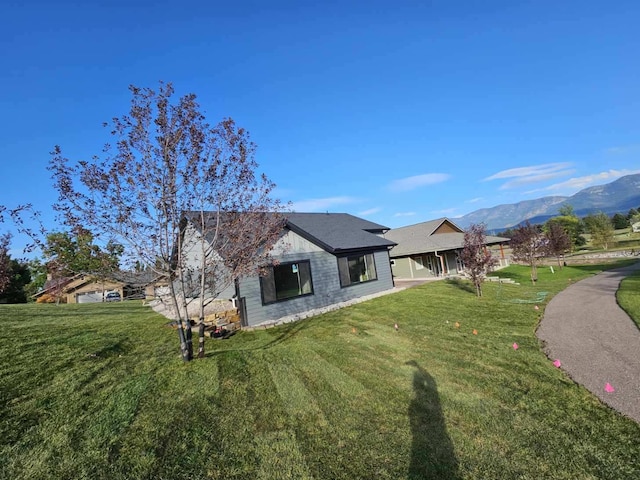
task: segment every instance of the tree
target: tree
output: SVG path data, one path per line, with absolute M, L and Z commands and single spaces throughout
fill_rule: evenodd
M 604 212 L 598 212 L 600 213 L 590 215 L 584 218 L 585 225 L 592 237 L 592 244 L 605 250 L 607 250 L 609 246 L 614 240 L 614 229 L 610 219 Z
M 46 265 L 39 259 L 31 259 L 27 264 L 30 274 L 31 280 L 25 287 L 25 291 L 28 297 L 31 297 L 44 288 L 47 278 L 47 272 Z
M 9 263 L 9 269 L 10 277 L 9 282 L 2 292 L 0 294 L 0 303 L 7 303 L 11 304 L 22 303 L 27 303 L 27 293 L 25 289 L 26 285 L 31 281 L 30 271 L 26 262 L 22 262 L 14 259 L 11 259 Z
M 130 257 L 154 269 L 155 273 L 169 279 L 171 314 L 176 321 L 183 360 L 188 361 L 193 358 L 187 277 L 199 278 L 199 303 L 223 290 L 222 278 L 209 278 L 207 274 L 221 263 L 230 274 L 224 277 L 224 281 L 235 281 L 234 274 L 257 272 L 283 227 L 280 202 L 270 196 L 275 185 L 263 175 L 256 175 L 255 148 L 246 131 L 227 118 L 212 127 L 205 120 L 194 94 L 187 94 L 173 102 L 173 85 L 161 83 L 158 91 L 131 86 L 132 99 L 129 113 L 107 123 L 115 143 L 104 146 L 103 157 L 95 156 L 90 160 L 72 162 L 63 156 L 60 146 L 55 148 L 49 165 L 60 199 L 56 207 L 69 225 L 85 225 L 99 235 L 107 235 L 127 247 Z M 193 260 L 184 248 L 185 212 L 196 212 L 200 219 L 199 262 L 198 271 L 190 271 L 187 260 Z M 223 246 L 220 242 L 235 242 L 236 246 L 224 255 L 216 253 Z M 227 223 L 217 214 L 233 214 L 235 221 Z M 201 339 L 204 348 L 203 309 L 200 307 Z M 255 216 L 266 212 L 275 213 L 260 217 L 261 224 L 255 223 Z M 217 221 L 208 223 L 212 215 Z
M 569 234 L 561 224 L 554 222 L 548 222 L 545 234 L 547 242 L 547 253 L 556 256 L 559 267 L 562 267 L 561 260 L 565 253 L 571 250 L 571 240 Z
M 120 258 L 123 253 L 123 247 L 114 241 L 109 241 L 103 249 L 94 242 L 94 235 L 87 229 L 76 225 L 71 232 L 51 232 L 46 237 L 46 242 L 42 249 L 47 264 L 47 268 L 52 278 L 57 284 L 62 285 L 61 280 L 77 274 L 91 275 L 103 282 L 119 269 Z
M 537 266 L 540 259 L 546 255 L 547 247 L 547 241 L 539 227 L 532 225 L 528 221 L 515 230 L 514 234 L 511 238 L 510 245 L 512 249 L 512 256 L 515 261 L 525 263 L 531 267 L 531 279 L 534 284 L 537 280 Z
M 498 262 L 486 247 L 486 230 L 484 224 L 473 224 L 468 227 L 464 234 L 464 246 L 460 256 L 464 266 L 464 271 L 470 278 L 476 288 L 476 292 L 478 297 L 482 296 L 482 284 L 486 276 Z
M 9 247 L 11 236 L 9 233 L 4 233 L 6 234 L 0 235 L 0 293 L 3 293 L 10 283 L 11 279 L 11 260 L 9 254 Z
M 183 248 L 196 262 L 190 266 L 184 264 L 181 270 L 189 276 L 197 280 L 196 290 L 198 300 L 199 338 L 198 357 L 204 357 L 204 324 L 205 306 L 214 299 L 231 283 L 245 275 L 258 274 L 258 268 L 272 262 L 270 252 L 271 248 L 279 238 L 284 226 L 284 218 L 277 214 L 253 209 L 239 213 L 234 210 L 220 211 L 209 211 L 201 207 L 199 211 L 190 212 L 185 218 L 189 226 L 196 231 L 189 237 L 191 244 L 184 243 Z M 185 283 L 182 291 L 194 288 Z
M 575 213 L 572 205 L 566 204 L 559 208 L 559 215 L 548 220 L 545 225 L 545 231 L 549 231 L 549 226 L 553 223 L 560 224 L 569 236 L 571 244 L 571 251 L 575 247 L 579 247 L 585 245 L 585 240 L 582 234 L 584 229 L 583 228 L 582 223 Z
M 629 227 L 630 225 L 629 221 L 626 216 L 619 213 L 615 213 L 611 220 L 611 221 L 613 225 L 614 229 L 624 229 Z
M 576 217 L 577 219 L 577 215 L 575 213 L 574 207 L 570 204 L 563 204 L 559 209 L 559 215 L 561 216 L 572 217 Z

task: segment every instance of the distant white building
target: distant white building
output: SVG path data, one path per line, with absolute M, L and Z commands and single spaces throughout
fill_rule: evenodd
M 635 232 L 640 232 L 640 222 L 635 222 L 637 223 L 632 224 L 632 231 Z

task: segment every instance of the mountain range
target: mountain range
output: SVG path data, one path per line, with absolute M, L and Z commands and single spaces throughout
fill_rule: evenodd
M 598 212 L 603 212 L 610 215 L 620 212 L 626 214 L 630 208 L 640 208 L 640 173 L 621 177 L 611 183 L 586 188 L 571 196 L 550 196 L 487 208 L 474 211 L 455 220 L 463 229 L 472 224 L 484 223 L 488 231 L 497 231 L 518 225 L 527 220 L 534 224 L 544 222 L 550 218 L 557 215 L 561 207 L 568 205 L 572 206 L 576 215 L 581 217 Z

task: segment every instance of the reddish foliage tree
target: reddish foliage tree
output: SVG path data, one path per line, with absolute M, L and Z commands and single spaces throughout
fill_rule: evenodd
M 516 229 L 511 237 L 510 244 L 512 251 L 512 256 L 515 261 L 525 263 L 531 267 L 531 279 L 534 284 L 537 280 L 537 266 L 541 258 L 547 254 L 548 242 L 541 230 L 537 225 L 531 225 L 528 221 Z
M 545 234 L 547 241 L 547 253 L 556 256 L 559 267 L 562 267 L 561 260 L 565 253 L 571 250 L 572 243 L 571 238 L 568 232 L 561 224 L 554 222 L 549 222 L 547 225 L 547 230 Z
M 106 124 L 115 142 L 104 147 L 102 157 L 73 162 L 64 157 L 60 148 L 55 148 L 49 165 L 60 197 L 56 209 L 62 213 L 68 225 L 84 225 L 97 235 L 105 234 L 128 248 L 132 258 L 143 263 L 169 280 L 171 311 L 178 325 L 182 357 L 188 362 L 193 356 L 189 307 L 186 276 L 194 274 L 200 278 L 199 290 L 201 335 L 200 356 L 204 356 L 204 302 L 226 288 L 225 282 L 235 280 L 234 275 L 244 274 L 257 268 L 255 262 L 262 262 L 284 223 L 277 214 L 266 216 L 258 224 L 254 221 L 239 221 L 229 224 L 207 221 L 211 213 L 231 213 L 247 220 L 246 214 L 282 211 L 280 203 L 270 197 L 274 184 L 265 177 L 256 175 L 255 147 L 245 129 L 237 127 L 232 119 L 225 119 L 215 126 L 207 124 L 193 93 L 173 101 L 173 86 L 161 82 L 158 90 L 131 86 L 132 99 L 129 113 Z M 190 220 L 202 234 L 198 238 L 200 252 L 195 267 L 193 244 L 188 256 L 184 246 L 185 212 L 198 212 Z M 220 237 L 238 239 L 236 251 L 224 256 L 218 253 Z M 208 275 L 222 261 L 230 275 L 223 278 Z M 245 241 L 255 237 L 258 241 Z
M 464 272 L 469 277 L 476 288 L 476 292 L 478 297 L 482 296 L 482 284 L 486 276 L 498 262 L 486 247 L 486 230 L 484 224 L 473 224 L 464 232 L 464 246 L 460 256 L 464 264 Z

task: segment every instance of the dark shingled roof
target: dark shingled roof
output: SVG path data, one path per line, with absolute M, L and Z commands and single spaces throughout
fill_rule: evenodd
M 283 217 L 287 219 L 286 224 L 287 228 L 333 254 L 366 249 L 387 249 L 397 244 L 381 236 L 390 228 L 346 213 L 282 213 Z M 190 220 L 197 219 L 198 212 L 186 212 L 185 217 Z M 213 221 L 216 217 L 214 212 L 207 212 L 207 221 Z
M 291 230 L 315 243 L 331 253 L 336 253 L 370 248 L 383 249 L 394 246 L 394 242 L 380 236 L 389 228 L 346 213 L 286 213 L 287 225 Z

